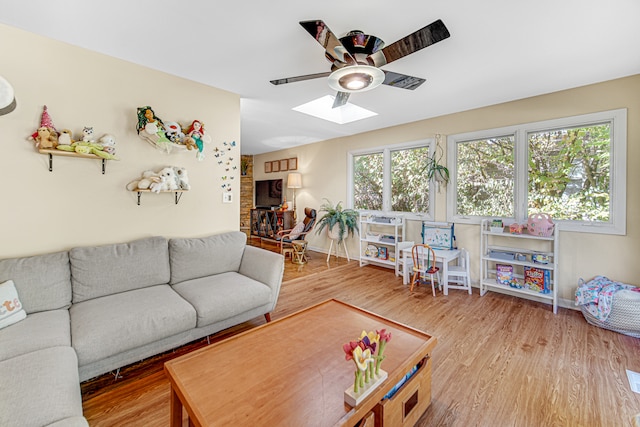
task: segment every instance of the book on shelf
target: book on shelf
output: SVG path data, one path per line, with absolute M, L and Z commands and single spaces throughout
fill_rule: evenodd
M 547 294 L 551 292 L 550 285 L 551 280 L 550 275 L 550 270 L 542 269 L 541 268 L 525 266 L 524 269 L 524 280 L 525 288 L 529 289 L 536 292 Z
M 513 273 L 513 266 L 505 264 L 496 264 L 496 281 L 500 284 L 509 286 L 514 278 Z

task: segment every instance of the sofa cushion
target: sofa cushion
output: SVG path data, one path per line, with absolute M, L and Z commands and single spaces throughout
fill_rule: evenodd
M 69 263 L 69 257 L 67 252 L 58 252 L 49 254 L 27 257 L 0 260 L 0 282 L 13 280 L 24 309 L 27 314 L 43 311 L 60 309 L 69 307 L 71 303 L 71 287 Z
M 252 279 L 234 272 L 230 272 L 183 282 L 172 286 L 180 295 L 195 307 L 197 314 L 197 327 L 203 327 L 259 307 L 272 301 L 272 292 L 268 286 Z
M 22 321 L 4 329 L 0 330 L 0 361 L 31 352 L 55 346 L 71 346 L 71 338 L 69 312 L 65 309 L 60 309 L 30 314 Z
M 246 241 L 246 234 L 238 231 L 219 234 L 201 238 L 187 238 L 171 239 L 169 243 L 171 274 L 170 284 L 176 284 L 184 281 L 232 271 L 237 272 L 239 268 Z
M 89 247 L 80 247 L 71 249 L 69 253 L 71 268 L 73 291 L 73 303 L 85 301 L 89 299 L 131 290 L 168 283 L 170 276 L 167 238 L 161 237 L 150 237 L 126 243 Z
M 0 406 L 6 409 L 0 410 L 0 425 L 5 426 L 38 427 L 56 422 L 67 418 L 82 416 L 82 404 L 76 354 L 71 347 L 53 347 L 29 353 L 0 362 L 0 378 L 2 378 L 2 387 L 0 387 Z
M 23 308 L 14 284 L 12 280 L 9 280 L 3 283 L 0 283 L 0 329 L 1 329 L 16 323 L 26 318 L 26 313 Z
M 70 417 L 56 422 L 48 425 L 47 427 L 89 427 L 87 420 L 83 417 Z
M 159 285 L 87 300 L 70 307 L 72 345 L 76 349 L 80 366 L 88 364 L 113 355 L 145 345 L 193 328 L 196 324 L 196 313 L 193 307 L 167 285 Z

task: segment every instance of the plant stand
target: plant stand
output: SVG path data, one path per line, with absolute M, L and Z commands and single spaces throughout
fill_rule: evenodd
M 326 262 L 328 263 L 330 259 L 331 253 L 335 242 L 335 253 L 336 259 L 338 256 L 338 252 L 339 246 L 338 239 L 331 239 L 330 247 L 328 253 L 327 260 Z M 344 248 L 346 256 L 348 261 L 350 261 L 350 259 L 345 240 L 344 241 L 343 239 L 342 244 Z
M 327 228 L 327 236 L 331 241 L 329 251 L 328 250 L 327 263 L 328 263 L 330 259 L 332 249 L 335 242 L 336 258 L 338 257 L 338 253 L 340 238 L 340 233 L 339 229 L 336 224 L 331 229 Z M 342 244 L 344 248 L 346 256 L 348 261 L 350 260 L 346 244 L 344 237 L 342 240 Z

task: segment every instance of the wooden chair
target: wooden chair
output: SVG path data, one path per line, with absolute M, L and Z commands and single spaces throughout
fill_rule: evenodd
M 306 235 L 311 232 L 315 225 L 317 214 L 315 209 L 306 207 L 305 210 L 305 217 L 303 221 L 297 224 L 293 229 L 283 230 L 279 231 L 276 236 L 276 239 L 278 243 L 280 253 L 284 255 L 284 250 L 292 247 L 291 242 L 295 240 L 305 240 Z M 297 230 L 296 227 L 300 227 Z
M 411 282 L 410 292 L 413 292 L 414 284 L 426 275 L 430 276 L 431 285 L 434 298 L 436 296 L 434 280 L 435 275 L 437 279 L 440 288 L 441 286 L 441 282 L 439 274 L 439 269 L 436 265 L 436 259 L 434 251 L 429 245 L 421 244 L 417 244 L 412 247 L 413 276 Z
M 469 254 L 466 249 L 462 248 L 458 258 L 458 265 L 449 267 L 448 272 L 448 282 L 454 283 L 454 286 L 448 283 L 444 284 L 447 289 L 458 289 L 467 290 L 469 294 L 472 294 L 470 275 L 470 265 Z

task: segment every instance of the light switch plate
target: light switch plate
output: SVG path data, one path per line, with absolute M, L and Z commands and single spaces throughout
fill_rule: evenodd
M 230 192 L 227 192 L 223 193 L 223 203 L 232 203 L 232 198 L 233 200 L 232 193 Z

